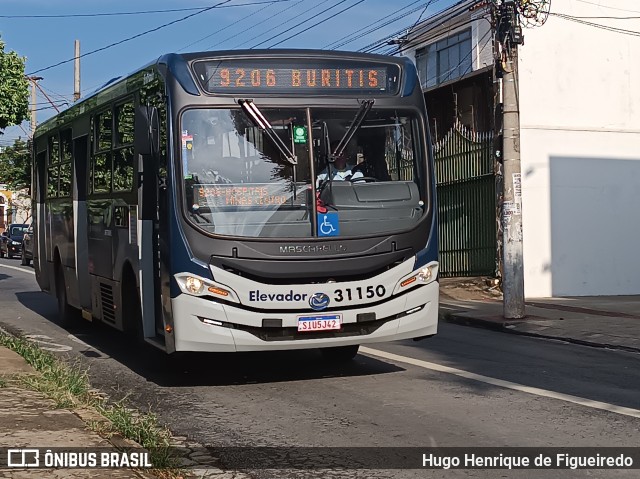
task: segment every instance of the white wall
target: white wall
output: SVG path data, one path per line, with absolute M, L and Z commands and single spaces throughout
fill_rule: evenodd
M 520 48 L 519 74 L 523 187 L 523 209 L 525 293 L 528 297 L 544 296 L 640 294 L 640 117 L 640 37 L 619 34 L 551 16 L 542 28 L 525 30 L 525 45 Z M 551 11 L 576 16 L 632 16 L 636 14 L 612 8 L 640 11 L 638 0 L 590 0 L 594 5 L 576 0 L 554 0 Z M 587 21 L 640 31 L 640 20 L 591 19 Z

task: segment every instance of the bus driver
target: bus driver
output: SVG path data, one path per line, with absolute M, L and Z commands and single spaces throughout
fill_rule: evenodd
M 347 162 L 347 154 L 343 151 L 339 156 L 335 156 L 333 163 L 329 165 L 329 170 L 331 173 L 331 179 L 339 181 L 345 181 L 356 180 L 359 178 L 364 178 L 362 172 L 358 170 L 352 171 L 355 167 Z M 329 177 L 326 167 L 317 177 L 316 185 L 318 188 L 320 184 Z M 332 142 L 331 147 L 333 152 L 338 145 L 338 142 Z

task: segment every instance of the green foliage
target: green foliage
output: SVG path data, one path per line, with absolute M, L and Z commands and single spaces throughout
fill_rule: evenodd
M 10 190 L 17 191 L 24 189 L 30 189 L 31 183 L 31 154 L 26 142 L 19 138 L 14 141 L 14 146 L 5 148 L 0 155 L 0 184 L 6 184 Z
M 25 77 L 25 59 L 20 57 L 14 51 L 6 53 L 4 50 L 5 44 L 0 39 L 0 132 L 8 126 L 19 124 L 28 117 L 28 97 L 29 93 L 28 86 L 28 81 Z

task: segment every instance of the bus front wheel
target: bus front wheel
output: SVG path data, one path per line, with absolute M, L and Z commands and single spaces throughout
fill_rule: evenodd
M 359 345 L 351 345 L 349 346 L 344 346 L 325 348 L 321 349 L 322 354 L 325 359 L 331 362 L 346 362 L 350 361 L 355 358 L 357 354 L 359 349 Z
M 66 290 L 66 286 L 64 278 L 64 274 L 61 266 L 58 266 L 56 274 L 56 282 L 55 282 L 58 307 L 59 322 L 60 326 L 65 327 L 71 326 L 75 322 L 78 317 L 79 312 L 68 303 Z

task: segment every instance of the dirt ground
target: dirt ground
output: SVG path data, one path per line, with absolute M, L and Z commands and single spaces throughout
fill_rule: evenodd
M 503 296 L 497 279 L 486 277 L 467 277 L 465 278 L 440 278 L 440 292 L 442 300 L 450 299 L 463 301 L 466 300 L 502 300 Z

